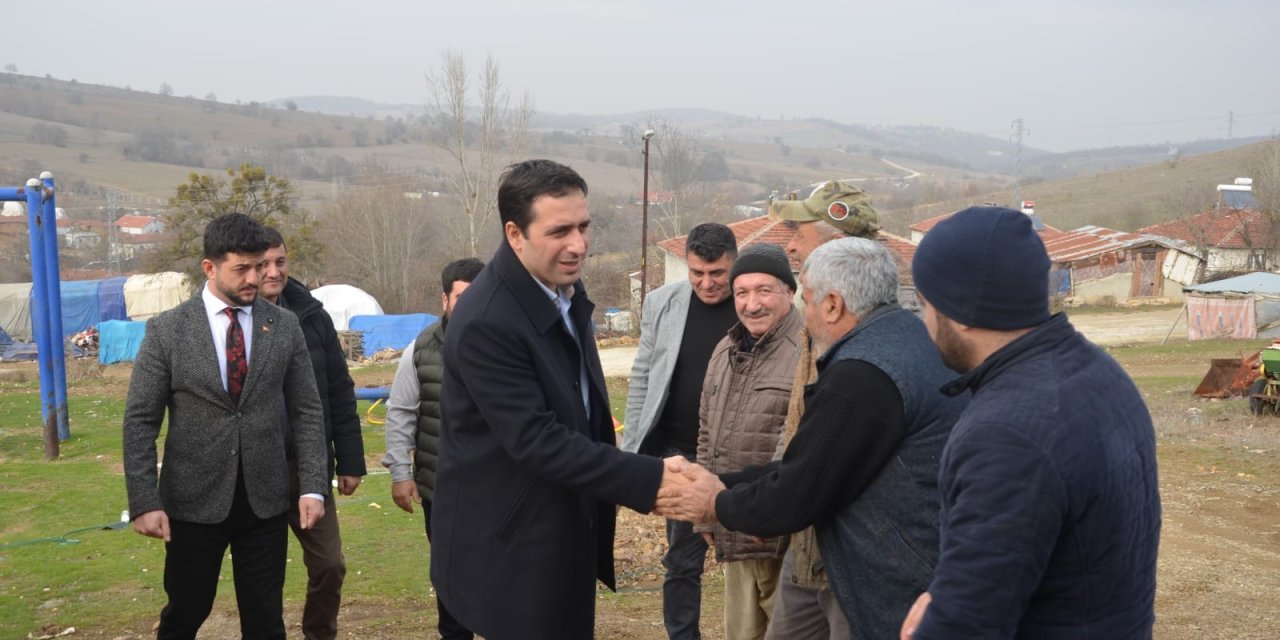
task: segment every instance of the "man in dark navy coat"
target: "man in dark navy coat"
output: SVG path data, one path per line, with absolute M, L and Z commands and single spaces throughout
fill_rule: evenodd
M 445 605 L 464 625 L 490 640 L 593 638 L 596 579 L 614 589 L 613 546 L 616 504 L 646 513 L 653 507 L 660 484 L 683 481 L 656 458 L 620 452 L 615 446 L 608 397 L 593 335 L 592 308 L 580 279 L 588 251 L 590 218 L 585 181 L 570 168 L 548 160 L 530 160 L 509 167 L 497 191 L 504 240 L 451 318 L 444 349 L 443 418 L 433 512 L 432 579 Z M 680 463 L 674 459 L 667 464 L 674 472 Z

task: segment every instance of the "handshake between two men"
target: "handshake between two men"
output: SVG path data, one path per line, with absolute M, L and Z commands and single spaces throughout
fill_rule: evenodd
M 664 472 L 653 511 L 657 515 L 670 519 L 699 524 L 708 524 L 717 522 L 715 501 L 718 494 L 728 488 L 718 476 L 699 464 L 691 462 L 681 456 L 672 456 L 664 459 Z

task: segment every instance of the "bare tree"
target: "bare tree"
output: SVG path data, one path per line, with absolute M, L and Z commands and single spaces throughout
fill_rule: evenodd
M 526 151 L 529 123 L 534 112 L 531 96 L 526 93 L 518 104 L 513 105 L 510 95 L 502 84 L 498 62 L 490 55 L 476 75 L 474 88 L 464 55 L 452 52 L 442 54 L 440 66 L 426 74 L 434 110 L 431 144 L 446 151 L 453 161 L 446 175 L 447 183 L 459 199 L 467 222 L 467 246 L 471 256 L 478 256 L 482 235 L 494 219 L 498 179 L 504 167 L 517 160 Z
M 1248 163 L 1248 171 L 1253 180 L 1252 192 L 1257 203 L 1257 210 L 1266 217 L 1267 237 L 1263 240 L 1266 251 L 1266 263 L 1261 268 L 1271 269 L 1280 250 L 1280 142 L 1269 142 L 1261 147 Z
M 391 173 L 376 159 L 361 167 L 359 174 L 327 210 L 323 221 L 324 235 L 331 260 L 326 264 L 329 275 L 343 278 L 363 288 L 376 298 L 389 313 L 420 312 L 439 297 L 430 295 L 439 288 L 435 275 L 447 260 L 452 259 L 447 248 L 458 246 L 458 230 L 449 226 L 450 220 L 442 209 L 420 191 L 412 191 L 404 176 Z
M 672 123 L 657 119 L 649 119 L 648 127 L 656 132 L 652 140 L 650 203 L 658 212 L 656 219 L 662 237 L 674 237 L 682 234 L 696 222 L 706 221 L 717 198 L 715 182 L 707 179 L 705 158 L 708 154 L 699 138 Z

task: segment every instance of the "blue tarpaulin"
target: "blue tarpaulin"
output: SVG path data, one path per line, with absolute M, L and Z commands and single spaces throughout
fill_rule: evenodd
M 37 347 L 34 342 L 13 342 L 0 353 L 0 360 L 11 361 L 33 361 L 37 360 L 38 354 Z
M 137 321 L 110 320 L 98 323 L 99 337 L 99 361 L 103 364 L 110 364 L 123 361 L 131 361 L 135 359 L 144 335 L 146 322 Z
M 100 280 L 98 289 L 99 307 L 99 320 L 128 320 L 124 292 L 124 285 L 128 278 L 124 277 L 118 277 Z
M 403 315 L 367 315 L 350 317 L 349 330 L 362 332 L 363 353 L 368 356 L 387 348 L 402 350 L 418 336 L 423 330 L 437 320 L 438 316 L 430 314 L 407 314 Z
M 63 332 L 67 335 L 78 333 L 96 324 L 99 320 L 99 281 L 67 281 L 61 283 L 62 318 Z
M 85 330 L 104 320 L 126 320 L 123 288 L 126 278 L 119 277 L 101 280 L 67 281 L 60 283 L 62 306 L 63 330 L 66 335 L 72 335 Z

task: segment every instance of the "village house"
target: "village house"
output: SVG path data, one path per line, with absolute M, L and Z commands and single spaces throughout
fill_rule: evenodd
M 162 220 L 155 216 L 131 215 L 125 215 L 117 219 L 115 223 L 119 233 L 133 235 L 159 234 L 164 232 L 165 226 Z
M 1258 210 L 1258 204 L 1251 191 L 1252 180 L 1238 177 L 1232 185 L 1218 185 L 1218 202 L 1210 209 L 1186 218 L 1141 228 L 1137 233 L 1158 237 L 1168 244 L 1173 245 L 1200 258 L 1203 262 L 1194 282 L 1202 282 L 1223 274 L 1273 270 L 1280 265 L 1277 261 L 1277 247 L 1280 243 L 1280 224 L 1265 213 Z
M 1045 238 L 1045 246 L 1051 261 L 1050 285 L 1053 295 L 1062 297 L 1067 304 L 1080 305 L 1147 303 L 1163 303 L 1183 300 L 1182 287 L 1193 284 L 1201 263 L 1197 255 L 1159 238 L 1090 225 Z

